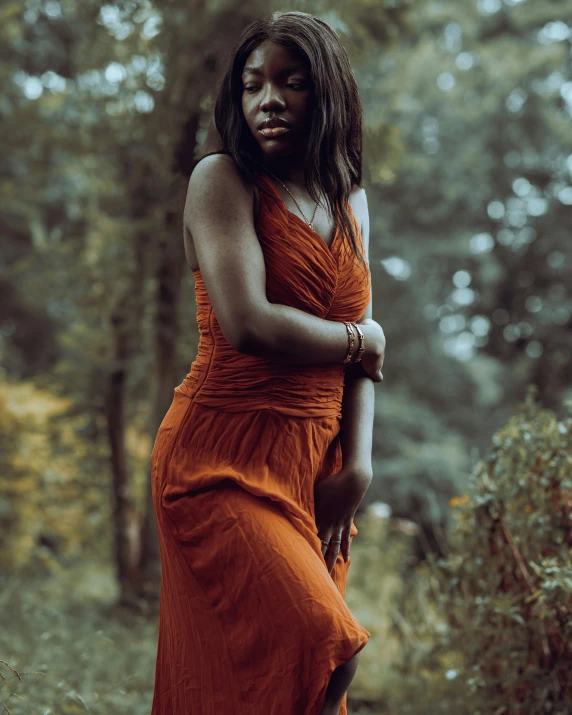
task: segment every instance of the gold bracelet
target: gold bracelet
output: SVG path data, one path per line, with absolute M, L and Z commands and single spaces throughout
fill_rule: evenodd
M 361 361 L 362 356 L 365 350 L 365 345 L 364 334 L 357 324 L 353 322 L 353 326 L 354 326 L 359 337 L 359 345 L 358 352 L 356 358 L 353 362 L 357 362 Z
M 348 352 L 342 363 L 348 363 L 352 361 L 352 353 L 354 344 L 354 340 L 355 336 L 352 324 L 346 321 L 343 321 L 347 331 L 348 335 Z

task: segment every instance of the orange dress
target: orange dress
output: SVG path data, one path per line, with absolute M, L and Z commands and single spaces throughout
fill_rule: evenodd
M 344 364 L 294 364 L 238 353 L 222 335 L 199 270 L 194 272 L 199 336 L 198 354 L 183 382 L 175 388 L 173 401 L 158 431 L 151 459 L 151 476 L 162 566 L 158 645 L 152 715 L 319 715 L 332 671 L 364 648 L 370 633 L 357 621 L 344 600 L 348 567 L 340 554 L 330 577 L 326 566 L 314 518 L 314 485 L 341 469 L 342 457 L 339 437 L 344 379 Z M 288 305 L 330 321 L 359 320 L 369 302 L 370 278 L 337 233 L 330 246 L 289 209 L 265 174 L 261 176 L 272 195 L 260 191 L 260 210 L 256 228 L 265 259 L 268 301 Z M 360 229 L 348 205 L 362 251 Z M 347 715 L 345 695 L 339 715 Z

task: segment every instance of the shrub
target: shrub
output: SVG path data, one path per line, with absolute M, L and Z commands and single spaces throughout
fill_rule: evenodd
M 553 412 L 541 408 L 535 400 L 537 390 L 530 385 L 526 399 L 515 416 L 494 435 L 491 452 L 477 464 L 470 478 L 466 495 L 450 500 L 455 512 L 449 534 L 450 551 L 444 559 L 430 558 L 428 567 L 440 584 L 439 609 L 447 626 L 435 650 L 446 648 L 463 655 L 454 675 L 456 691 L 466 693 L 466 711 L 474 715 L 516 715 L 548 713 L 566 715 L 572 712 L 572 418 L 558 420 Z M 441 712 L 452 712 L 444 701 Z

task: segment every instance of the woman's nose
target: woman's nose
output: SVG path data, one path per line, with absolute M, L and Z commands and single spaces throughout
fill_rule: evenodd
M 261 103 L 261 108 L 264 112 L 274 106 L 278 106 L 282 107 L 284 105 L 284 101 L 279 91 L 275 87 L 269 86 L 264 89 L 262 100 Z

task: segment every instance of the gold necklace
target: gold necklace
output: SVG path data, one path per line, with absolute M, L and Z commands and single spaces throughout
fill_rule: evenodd
M 310 222 L 308 222 L 295 198 L 285 184 L 269 170 L 266 168 L 265 170 L 275 179 L 280 182 L 292 198 L 301 214 L 305 223 L 313 230 L 313 225 L 319 202 L 316 205 L 312 218 Z

